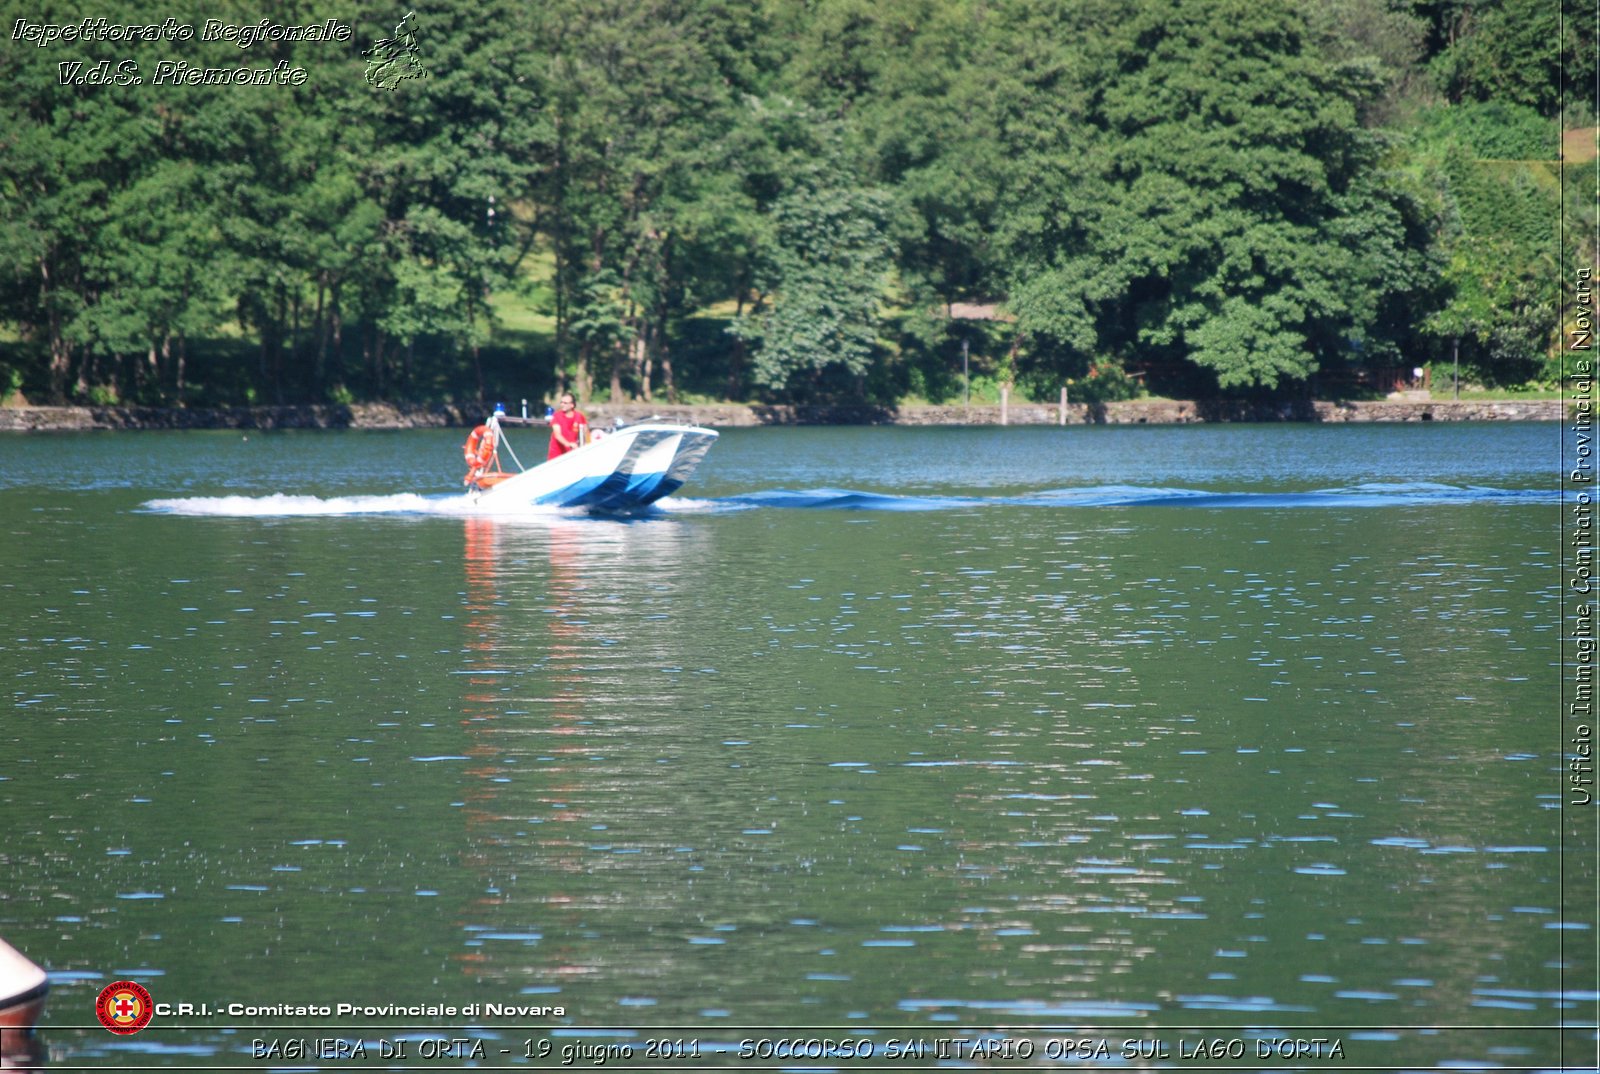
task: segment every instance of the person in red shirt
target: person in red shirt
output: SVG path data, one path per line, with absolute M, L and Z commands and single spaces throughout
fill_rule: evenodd
M 550 418 L 552 432 L 547 459 L 554 459 L 580 446 L 584 441 L 587 430 L 587 420 L 576 408 L 575 397 L 570 392 L 560 395 L 558 411 Z

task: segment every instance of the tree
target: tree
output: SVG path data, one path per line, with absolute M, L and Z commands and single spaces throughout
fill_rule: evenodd
M 834 368 L 851 378 L 856 393 L 878 350 L 878 314 L 890 265 L 886 223 L 888 198 L 879 191 L 846 185 L 832 168 L 816 166 L 796 178 L 793 187 L 773 207 L 774 243 L 755 281 L 765 300 L 736 322 L 730 331 L 753 347 L 755 382 L 773 393 L 813 397 L 826 392 L 823 375 Z
M 110 331 L 119 345 L 133 345 L 125 318 L 94 309 L 113 284 L 107 277 L 113 258 L 103 246 L 111 205 L 169 147 L 162 142 L 163 124 L 131 93 L 114 85 L 90 85 L 86 81 L 117 77 L 115 65 L 125 58 L 119 46 L 97 41 L 75 50 L 67 78 L 83 77 L 86 85 L 62 84 L 61 57 L 46 49 L 24 44 L 0 50 L 0 78 L 9 89 L 0 99 L 0 230 L 0 278 L 5 280 L 6 315 L 46 347 L 45 395 L 52 402 L 64 402 L 70 389 L 86 392 L 98 374 L 92 366 L 104 351 L 100 333 Z M 60 5 L 43 4 L 25 12 L 31 22 L 72 21 L 75 13 Z M 114 6 L 107 18 L 141 23 L 131 8 Z M 5 22 L 11 26 L 22 11 L 11 11 Z
M 1358 104 L 1375 86 L 1358 69 L 1334 66 L 1316 49 L 1305 24 L 1287 8 L 1205 0 L 1182 0 L 1175 4 L 1145 3 L 1108 33 L 1108 51 L 1098 67 L 1091 109 L 1094 134 L 1081 153 L 1090 170 L 1071 190 L 1065 210 L 1032 215 L 1055 221 L 1060 240 L 1043 247 L 1029 236 L 1019 243 L 1012 305 L 1035 347 L 1081 361 L 1090 348 L 1128 360 L 1191 361 L 1224 389 L 1276 388 L 1348 357 L 1351 339 L 1383 335 L 1366 288 L 1387 286 L 1367 266 L 1400 256 L 1408 236 L 1398 198 L 1370 178 L 1378 146 L 1359 126 Z
M 1437 84 L 1453 102 L 1494 100 L 1530 106 L 1548 117 L 1560 110 L 1565 96 L 1564 74 L 1580 99 L 1592 87 L 1595 65 L 1591 18 L 1563 19 L 1561 6 L 1541 0 L 1425 0 L 1417 5 L 1430 24 L 1429 67 Z
M 89 267 L 103 288 L 100 298 L 76 320 L 72 334 L 85 344 L 97 344 L 114 354 L 144 354 L 134 367 L 132 394 L 150 401 L 184 402 L 188 340 L 216 328 L 224 292 L 197 253 L 213 243 L 217 230 L 196 168 L 191 161 L 156 161 L 151 170 L 112 198 Z
M 589 395 L 596 369 L 608 377 L 611 397 L 618 401 L 631 390 L 649 397 L 652 360 L 660 357 L 674 295 L 680 293 L 692 264 L 680 254 L 706 222 L 693 208 L 705 190 L 723 186 L 706 163 L 724 159 L 717 149 L 733 123 L 736 96 L 747 73 L 724 42 L 743 39 L 746 15 L 713 0 L 651 0 L 647 4 L 567 0 L 545 9 L 540 26 L 549 45 L 551 98 L 546 109 L 550 166 L 543 180 L 556 261 L 558 339 L 561 361 L 573 360 L 580 396 Z M 575 325 L 604 323 L 613 315 L 592 302 L 619 303 L 626 336 L 572 331 Z
M 1548 221 L 1560 195 L 1542 165 L 1504 163 L 1553 156 L 1554 111 L 1593 70 L 1588 25 L 1536 0 L 1330 0 L 1305 10 L 1238 0 L 757 0 L 559 0 L 426 6 L 396 26 L 347 0 L 287 0 L 272 15 L 285 23 L 349 22 L 355 41 L 141 42 L 136 59 L 147 79 L 164 59 L 216 70 L 306 68 L 303 82 L 262 87 L 95 85 L 131 54 L 124 42 L 15 43 L 0 61 L 0 311 L 7 384 L 20 369 L 30 396 L 215 401 L 483 394 L 498 293 L 545 284 L 529 267 L 553 257 L 554 360 L 520 354 L 494 372 L 626 398 L 690 390 L 781 398 L 889 397 L 916 383 L 934 390 L 961 352 L 949 311 L 958 303 L 1001 307 L 982 351 L 1010 375 L 1051 383 L 1120 364 L 1144 366 L 1156 386 L 1183 392 L 1301 390 L 1312 375 L 1356 364 L 1398 364 L 1458 337 L 1487 377 L 1532 376 L 1551 311 Z M 258 20 L 242 0 L 171 0 L 176 23 Z M 72 23 L 82 15 L 52 0 L 0 0 L 4 21 Z M 127 0 L 106 0 L 111 21 L 147 21 Z M 386 38 L 373 79 L 369 84 L 362 47 Z M 63 84 L 61 60 L 100 74 Z
M 1517 384 L 1541 375 L 1557 325 L 1547 281 L 1556 273 L 1555 193 L 1548 175 L 1536 181 L 1536 166 L 1483 162 L 1460 143 L 1447 143 L 1444 160 L 1431 172 L 1439 188 L 1441 225 L 1437 244 L 1446 260 L 1440 274 L 1446 301 L 1424 323 L 1439 352 L 1460 342 L 1462 359 L 1477 376 L 1488 383 Z
M 440 356 L 430 363 L 436 378 L 456 359 L 470 352 L 477 393 L 485 391 L 477 355 L 491 328 L 490 293 L 509 286 L 519 263 L 533 244 L 532 221 L 509 209 L 536 194 L 546 155 L 547 128 L 539 121 L 548 93 L 545 53 L 538 46 L 537 13 L 508 0 L 488 0 L 470 9 L 453 5 L 406 20 L 407 55 L 426 66 L 428 77 L 402 80 L 391 93 L 380 90 L 359 99 L 373 135 L 352 163 L 365 196 L 383 210 L 380 231 L 361 264 L 363 305 L 372 329 L 366 358 L 380 391 L 392 355 L 404 354 L 399 372 L 416 391 L 415 347 L 424 340 Z

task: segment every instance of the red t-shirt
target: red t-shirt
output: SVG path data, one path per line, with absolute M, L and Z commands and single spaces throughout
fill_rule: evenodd
M 586 420 L 580 412 L 575 409 L 570 412 L 558 411 L 551 416 L 552 436 L 550 442 L 547 459 L 553 459 L 571 450 L 557 439 L 555 434 L 558 430 L 567 440 L 576 443 L 581 442 L 579 433 L 587 424 Z

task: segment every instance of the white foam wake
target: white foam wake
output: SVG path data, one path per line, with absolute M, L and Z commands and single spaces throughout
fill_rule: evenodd
M 481 511 L 466 495 L 428 496 L 406 494 L 346 496 L 325 498 L 309 495 L 276 494 L 256 497 L 246 496 L 199 497 L 151 500 L 142 506 L 147 510 L 159 513 L 190 516 L 230 517 L 254 517 L 341 516 L 375 514 L 467 515 Z
M 733 511 L 750 509 L 753 505 L 724 500 L 669 496 L 654 502 L 650 507 L 655 511 L 674 514 L 723 513 Z

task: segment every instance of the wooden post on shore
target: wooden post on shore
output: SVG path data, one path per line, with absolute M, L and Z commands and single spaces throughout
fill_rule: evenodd
M 969 349 L 968 340 L 964 338 L 962 342 L 963 364 L 963 407 L 970 407 L 970 382 Z
M 1003 427 L 1008 424 L 1008 407 L 1009 387 L 1003 385 L 1000 390 L 1000 423 Z
M 1068 388 L 1063 384 L 1060 390 L 1060 411 L 1058 424 L 1062 426 L 1066 425 L 1066 420 L 1068 396 Z

